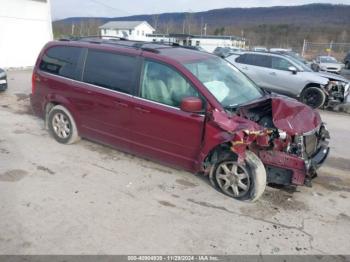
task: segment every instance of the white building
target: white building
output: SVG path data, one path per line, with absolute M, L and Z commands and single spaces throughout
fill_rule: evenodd
M 100 27 L 100 32 L 102 37 L 107 36 L 121 37 L 126 38 L 130 40 L 144 41 L 148 41 L 146 35 L 155 33 L 155 30 L 150 24 L 145 21 L 113 21 L 105 24 Z
M 50 6 L 50 0 L 0 0 L 0 67 L 6 68 L 15 67 L 27 67 L 34 66 L 37 56 L 44 45 L 49 41 L 53 39 Z
M 149 34 L 146 41 L 155 42 L 172 42 L 187 46 L 199 46 L 209 52 L 213 52 L 216 47 L 227 47 L 245 49 L 246 47 L 246 40 L 243 38 L 235 36 L 216 36 L 208 35 L 204 36 L 198 35 L 176 34 Z

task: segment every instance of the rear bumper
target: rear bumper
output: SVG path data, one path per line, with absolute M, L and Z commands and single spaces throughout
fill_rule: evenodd
M 30 94 L 30 103 L 32 110 L 34 113 L 36 115 L 42 118 L 43 118 L 43 115 L 40 103 L 36 102 L 35 101 L 35 100 L 32 94 Z

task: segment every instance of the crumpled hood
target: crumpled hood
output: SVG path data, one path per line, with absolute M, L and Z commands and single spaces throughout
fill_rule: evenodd
M 320 76 L 329 79 L 336 81 L 347 82 L 348 82 L 350 81 L 345 78 L 339 75 L 327 72 L 320 71 L 320 72 L 315 73 Z
M 308 106 L 301 103 L 293 99 L 278 96 L 270 95 L 259 101 L 255 101 L 257 106 L 262 103 L 266 103 L 268 99 L 271 104 L 273 125 L 277 128 L 284 131 L 290 135 L 304 134 L 313 130 L 322 124 L 319 113 Z M 260 131 L 265 129 L 257 123 L 240 116 L 235 115 L 231 117 L 228 117 L 227 113 L 222 111 L 214 110 L 212 113 L 213 121 L 222 129 L 229 132 L 236 132 L 244 130 L 255 131 Z
M 321 122 L 321 118 L 318 112 L 310 107 L 299 102 L 293 99 L 275 97 L 271 98 L 272 108 L 272 116 L 274 125 L 278 128 L 286 132 L 290 135 L 302 134 L 309 132 L 320 126 Z

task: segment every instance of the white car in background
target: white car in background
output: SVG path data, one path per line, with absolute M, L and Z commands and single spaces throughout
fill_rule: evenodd
M 340 73 L 343 69 L 345 66 L 344 64 L 337 61 L 334 57 L 330 56 L 318 56 L 312 65 L 311 65 L 313 70 L 317 72 L 320 71 L 324 71 L 332 73 L 340 74 Z
M 252 51 L 259 52 L 268 52 L 268 49 L 265 47 L 261 46 L 257 46 L 253 48 Z

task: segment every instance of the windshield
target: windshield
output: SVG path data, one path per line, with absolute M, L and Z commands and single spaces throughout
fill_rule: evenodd
M 187 69 L 199 79 L 215 97 L 225 108 L 233 108 L 259 98 L 263 97 L 263 92 L 250 80 L 236 68 L 232 65 L 224 60 L 219 58 L 212 58 L 210 59 L 184 64 Z
M 320 59 L 321 63 L 337 63 L 337 60 L 333 57 L 321 57 Z
M 298 67 L 301 71 L 308 72 L 314 72 L 314 71 L 302 62 L 300 60 L 288 55 L 288 58 L 294 62 Z

